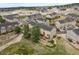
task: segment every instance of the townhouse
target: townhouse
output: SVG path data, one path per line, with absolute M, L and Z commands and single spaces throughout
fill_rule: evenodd
M 76 18 L 76 21 L 79 17 L 79 15 L 78 14 L 70 13 L 66 15 L 68 16 L 66 17 Z
M 7 22 L 0 24 L 0 34 L 4 33 L 9 32 L 15 29 L 15 27 L 16 27 L 20 24 L 17 22 L 9 22 L 5 21 Z
M 79 28 L 71 30 L 67 30 L 67 34 L 66 35 L 67 39 L 75 44 L 79 44 Z
M 17 18 L 15 18 L 19 15 L 17 14 L 9 14 L 11 15 L 6 15 L 2 16 L 5 20 L 9 22 L 13 22 L 17 21 Z
M 29 18 L 32 19 L 43 18 L 43 16 L 39 13 L 35 13 L 37 14 L 33 14 L 29 15 Z
M 58 29 L 62 32 L 65 31 L 66 31 L 66 30 L 71 28 L 72 29 L 76 27 L 75 24 L 76 26 L 76 22 L 74 18 L 70 18 L 68 17 L 62 20 L 57 21 L 55 24 L 57 28 Z
M 29 21 L 28 19 L 27 23 L 29 24 L 29 28 L 31 28 L 36 25 L 40 27 L 41 36 L 45 38 L 46 39 L 52 40 L 50 39 L 52 39 L 55 34 L 56 36 L 56 28 L 53 26 L 47 25 L 43 23 L 39 23 L 36 21 L 31 20 Z
M 43 17 L 43 14 L 42 16 L 39 12 L 38 14 L 33 14 L 28 17 L 29 20 L 34 20 L 40 23 L 48 24 L 49 26 L 49 21 L 45 18 L 47 17 Z
M 31 28 L 35 25 L 39 26 L 40 28 L 41 36 L 45 38 L 46 39 L 47 39 L 51 40 L 56 34 L 56 30 L 55 26 L 50 25 L 48 19 L 47 19 L 40 14 L 34 14 L 28 17 L 30 18 L 27 20 L 26 20 L 29 25 L 30 29 Z
M 56 16 L 57 16 L 59 15 L 55 12 L 51 13 L 46 15 L 47 18 L 52 18 Z

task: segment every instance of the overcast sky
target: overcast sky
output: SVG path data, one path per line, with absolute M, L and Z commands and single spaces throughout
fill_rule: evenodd
M 38 6 L 48 6 L 53 5 L 51 6 L 58 5 L 68 4 L 70 3 L 0 3 L 0 8 L 11 7 L 20 7 L 25 6 L 25 7 Z

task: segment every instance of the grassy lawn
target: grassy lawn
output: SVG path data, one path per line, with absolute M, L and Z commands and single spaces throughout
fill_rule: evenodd
M 32 54 L 33 52 L 33 50 L 31 46 L 27 44 L 23 39 L 21 42 L 14 44 L 5 49 L 1 52 L 0 53 L 0 54 L 4 55 L 6 54 L 9 55 L 18 54 L 22 55 L 21 54 L 27 55 L 25 54 Z
M 34 42 L 32 42 L 33 41 L 27 40 L 27 39 L 22 39 L 22 41 L 18 43 L 14 44 L 5 49 L 3 51 L 0 52 L 0 54 L 5 55 L 8 54 L 8 55 L 15 55 L 15 54 L 19 54 L 19 55 L 28 55 L 28 54 L 31 54 L 31 55 L 67 55 L 67 54 L 75 54 L 76 52 L 78 53 L 77 51 L 68 46 L 68 44 L 66 44 L 66 42 L 63 39 L 60 39 L 58 38 L 56 39 L 57 44 L 56 45 L 55 47 L 51 48 L 47 46 L 45 46 L 39 43 L 34 43 Z M 70 49 L 69 49 L 70 48 Z M 72 51 L 72 52 L 71 51 Z M 73 51 L 74 51 L 74 52 Z M 73 53 L 72 53 L 73 52 Z

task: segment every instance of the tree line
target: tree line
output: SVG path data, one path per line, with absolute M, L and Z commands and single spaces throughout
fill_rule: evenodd
M 38 43 L 40 39 L 40 30 L 39 26 L 35 25 L 34 27 L 30 29 L 29 26 L 30 25 L 23 25 L 22 31 L 20 27 L 16 27 L 15 30 L 16 33 L 23 33 L 23 38 L 27 39 L 31 39 L 33 42 Z

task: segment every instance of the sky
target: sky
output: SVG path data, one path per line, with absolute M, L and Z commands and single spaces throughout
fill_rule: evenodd
M 4 8 L 11 7 L 22 7 L 22 6 L 26 7 L 39 6 L 51 6 L 58 5 L 69 4 L 67 3 L 0 3 L 0 8 Z

